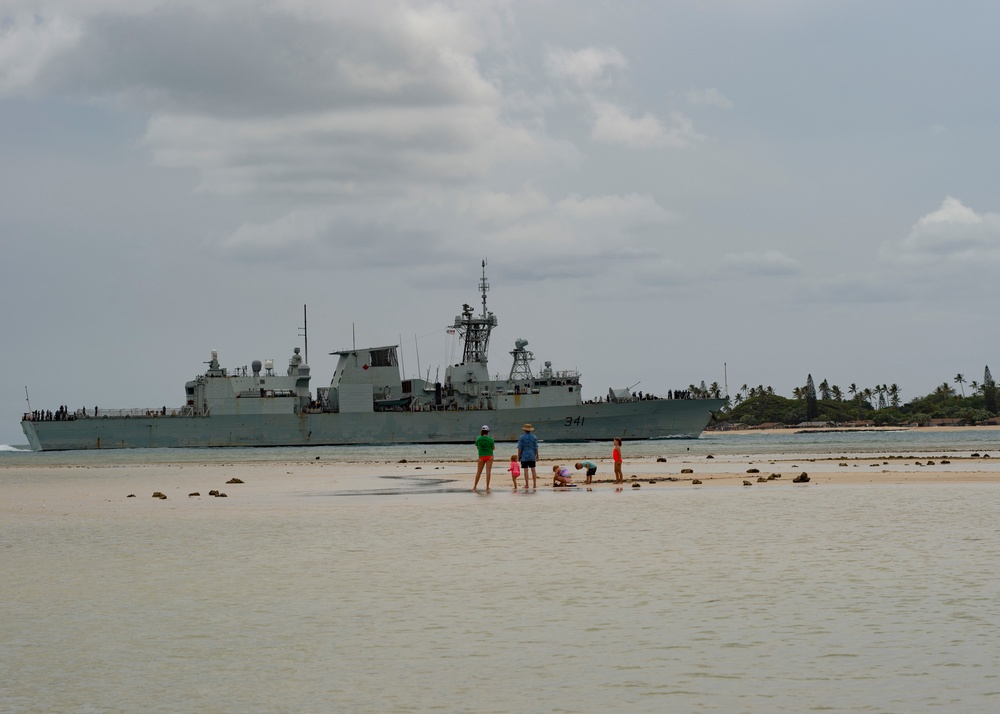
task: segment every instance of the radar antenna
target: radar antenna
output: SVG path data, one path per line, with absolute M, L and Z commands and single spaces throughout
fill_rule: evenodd
M 515 342 L 515 349 L 510 352 L 513 358 L 513 362 L 509 376 L 509 381 L 524 380 L 532 380 L 534 379 L 530 365 L 530 361 L 534 359 L 532 352 L 524 349 L 528 344 L 528 340 L 518 339 Z
M 480 316 L 474 316 L 473 309 L 470 305 L 464 303 L 462 314 L 456 317 L 452 327 L 458 330 L 464 341 L 463 354 L 463 364 L 476 363 L 487 364 L 489 342 L 491 330 L 497 326 L 497 319 L 495 315 L 487 310 L 487 293 L 490 287 L 485 274 L 486 259 L 482 263 L 482 276 L 479 283 L 482 299 L 482 312 Z

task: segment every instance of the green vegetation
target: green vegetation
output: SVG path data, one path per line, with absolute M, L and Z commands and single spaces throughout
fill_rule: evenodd
M 952 380 L 961 389 L 961 395 L 947 382 L 943 382 L 932 393 L 901 404 L 899 385 L 877 385 L 872 388 L 860 388 L 853 382 L 845 391 L 825 379 L 819 384 L 818 393 L 811 374 L 807 378 L 805 386 L 795 388 L 791 399 L 777 395 L 771 387 L 760 386 L 751 388 L 744 384 L 726 409 L 715 417 L 716 422 L 758 426 L 764 424 L 796 425 L 805 422 L 816 422 L 842 424 L 903 425 L 926 425 L 937 419 L 959 420 L 966 424 L 980 423 L 998 415 L 998 388 L 986 366 L 982 384 L 966 380 L 963 374 L 957 374 Z M 695 395 L 712 392 L 702 385 L 701 389 L 691 388 Z M 971 392 L 966 396 L 964 387 L 967 383 Z

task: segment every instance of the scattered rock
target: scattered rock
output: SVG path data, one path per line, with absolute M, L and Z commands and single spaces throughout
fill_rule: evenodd
M 189 498 L 192 497 L 200 497 L 200 492 L 193 492 L 188 494 Z
M 649 480 L 648 483 L 652 485 L 656 483 L 656 480 Z
M 130 494 L 126 497 L 129 498 L 134 498 L 137 496 L 134 494 Z
M 658 457 L 657 460 L 657 462 L 665 462 L 668 460 L 664 457 Z
M 227 497 L 227 494 L 223 492 L 218 492 L 214 495 L 217 497 Z
M 681 469 L 681 473 L 684 474 L 689 474 L 693 473 L 693 469 L 687 468 L 683 469 Z
M 744 480 L 743 483 L 744 486 L 752 486 L 752 482 L 748 481 L 749 480 Z
M 991 458 L 989 453 L 984 453 L 982 457 L 982 458 L 986 459 Z
M 779 473 L 772 473 L 772 474 L 768 476 L 768 480 L 773 480 L 781 478 L 782 475 Z
M 153 492 L 152 497 L 155 498 L 163 499 L 167 499 L 167 497 L 164 493 L 157 491 L 158 492 Z
M 407 461 L 404 457 L 404 459 L 400 459 L 397 463 L 407 463 Z
M 210 490 L 208 493 L 209 496 L 217 496 L 219 495 L 219 491 L 217 490 Z
M 973 453 L 971 454 L 971 458 L 980 458 L 980 454 L 977 452 L 978 453 Z
M 245 482 L 240 479 L 235 477 L 234 477 L 225 483 L 230 484 L 242 484 Z
M 940 462 L 942 465 L 946 465 L 952 463 L 948 460 L 943 460 Z
M 714 456 L 710 454 L 706 456 L 706 459 L 714 459 Z
M 759 476 L 757 480 L 758 483 L 766 483 L 768 480 L 769 479 L 763 476 Z
M 637 482 L 633 482 L 635 483 L 632 483 L 632 488 L 640 488 L 641 486 L 641 484 Z
M 750 468 L 752 469 L 748 469 L 746 473 L 752 474 L 755 473 L 759 473 L 759 469 L 755 468 Z
M 797 476 L 793 479 L 793 483 L 806 483 L 810 481 L 810 478 L 806 472 L 802 472 L 799 476 Z
M 699 479 L 692 479 L 692 485 L 701 485 L 702 483 L 703 482 Z
M 935 462 L 932 460 L 928 460 L 926 463 L 926 465 L 931 466 L 935 465 Z
M 848 465 L 849 464 L 845 462 L 841 462 L 837 465 L 840 467 L 847 467 Z

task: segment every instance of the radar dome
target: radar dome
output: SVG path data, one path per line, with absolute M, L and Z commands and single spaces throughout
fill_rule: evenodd
M 262 368 L 262 364 L 260 360 L 252 360 L 252 370 L 255 375 L 259 374 Z

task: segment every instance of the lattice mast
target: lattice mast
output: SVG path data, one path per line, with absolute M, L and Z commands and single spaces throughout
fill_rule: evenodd
M 513 358 L 512 367 L 508 378 L 509 381 L 526 380 L 532 380 L 534 379 L 530 365 L 534 358 L 532 352 L 525 349 L 529 341 L 522 339 L 517 339 L 515 343 L 515 349 L 510 352 Z
M 486 364 L 488 359 L 489 340 L 492 329 L 497 326 L 497 320 L 495 315 L 487 310 L 487 293 L 489 289 L 489 285 L 485 272 L 486 261 L 482 260 L 482 275 L 479 283 L 482 299 L 482 311 L 480 316 L 474 316 L 473 309 L 470 305 L 464 303 L 462 315 L 456 317 L 453 327 L 458 330 L 464 340 L 463 357 L 463 364 L 476 363 Z

